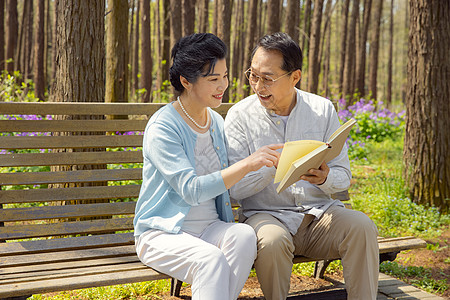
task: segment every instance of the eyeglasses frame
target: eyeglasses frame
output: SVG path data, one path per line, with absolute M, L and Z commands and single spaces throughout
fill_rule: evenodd
M 267 85 L 266 82 L 267 80 L 261 76 L 257 75 L 254 75 L 258 77 L 258 79 L 255 84 L 252 84 L 249 78 L 249 75 L 246 75 L 250 72 L 252 68 L 250 66 L 244 73 L 250 84 L 251 85 L 255 85 L 255 87 L 262 78 L 263 85 L 267 88 L 270 88 L 271 85 Z M 275 79 L 270 78 L 270 75 L 269 77 L 272 84 L 273 84 L 280 79 L 292 73 L 292 71 L 291 71 L 282 75 Z

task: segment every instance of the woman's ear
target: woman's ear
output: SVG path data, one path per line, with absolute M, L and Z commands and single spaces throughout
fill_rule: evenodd
M 293 81 L 294 86 L 296 86 L 299 81 L 300 81 L 301 77 L 301 70 L 298 69 L 298 70 L 293 71 L 291 77 Z
M 180 81 L 183 86 L 186 90 L 190 90 L 192 85 L 191 84 L 186 78 L 180 75 Z

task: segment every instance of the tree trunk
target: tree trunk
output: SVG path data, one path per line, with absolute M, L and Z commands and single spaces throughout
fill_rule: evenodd
M 208 32 L 209 26 L 209 0 L 198 0 L 199 10 L 199 32 Z
M 388 73 L 387 88 L 386 103 L 388 107 L 391 107 L 392 103 L 392 71 L 393 49 L 393 37 L 394 33 L 393 28 L 393 22 L 394 24 L 393 16 L 394 0 L 391 0 L 390 15 L 389 31 L 389 35 L 388 66 Z
M 49 73 L 49 65 L 51 69 L 51 64 L 49 64 L 49 54 L 51 50 L 53 33 L 51 18 L 51 4 L 50 0 L 46 0 L 45 23 L 45 31 L 44 54 L 44 86 L 48 88 L 50 82 L 52 81 L 52 74 Z
M 160 62 L 161 66 L 160 72 L 161 74 L 161 86 L 163 87 L 162 91 L 164 91 L 166 95 L 171 89 L 169 81 L 169 77 L 170 55 L 170 51 L 171 47 L 170 42 L 170 26 L 169 15 L 170 5 L 169 1 L 163 1 L 163 27 L 161 45 L 161 55 L 162 61 Z M 166 101 L 170 101 L 170 99 L 165 99 Z
M 267 34 L 271 34 L 280 31 L 280 0 L 267 0 L 267 21 L 268 19 L 267 28 Z
M 286 30 L 287 34 L 295 41 L 298 42 L 299 36 L 299 17 L 300 5 L 299 0 L 288 0 L 287 4 L 286 15 Z
M 34 71 L 35 93 L 36 97 L 43 101 L 45 97 L 45 86 L 44 63 L 45 34 L 45 1 L 37 1 L 37 8 L 36 21 L 37 25 L 35 37 L 34 60 Z
M 128 0 L 108 0 L 108 8 L 111 12 L 106 17 L 107 23 L 106 40 L 107 38 L 106 49 L 106 85 L 105 102 L 115 103 L 118 102 L 128 102 L 128 17 Z M 112 118 L 116 118 L 119 116 L 112 116 Z
M 238 101 L 240 97 L 237 95 L 238 91 L 238 84 L 233 84 L 239 82 L 239 77 L 241 77 L 244 70 L 242 64 L 242 57 L 243 51 L 241 51 L 243 47 L 243 39 L 244 13 L 244 0 L 237 0 L 234 11 L 235 20 L 234 27 L 234 35 L 232 57 L 232 62 L 230 65 L 231 69 L 230 84 L 230 90 L 232 90 L 232 96 L 230 97 L 231 101 Z
M 348 97 L 351 102 L 353 96 L 354 90 L 354 72 L 356 61 L 356 31 L 357 23 L 359 12 L 359 0 L 353 0 L 351 19 L 347 39 L 347 47 L 346 45 L 347 52 L 345 61 L 343 83 L 343 96 Z M 348 106 L 349 101 L 345 102 Z
M 5 63 L 7 72 L 11 74 L 14 72 L 15 66 L 15 60 L 17 48 L 18 26 L 17 0 L 8 0 L 7 5 L 7 17 L 6 21 L 7 27 L 6 25 L 7 31 L 6 52 Z
M 142 20 L 141 24 L 142 28 L 141 44 L 142 58 L 142 86 L 145 90 L 143 97 L 143 102 L 146 103 L 151 102 L 152 84 L 152 73 L 151 42 L 150 31 L 151 33 L 150 20 L 150 0 L 142 0 L 141 3 L 142 7 L 141 8 Z
M 22 26 L 23 34 L 21 43 L 22 47 L 21 51 L 20 68 L 19 68 L 23 73 L 23 79 L 32 79 L 32 63 L 33 59 L 32 55 L 33 43 L 33 0 L 25 0 L 24 5 L 24 9 Z
M 313 19 L 312 20 L 311 29 L 310 44 L 308 62 L 308 91 L 312 93 L 317 93 L 319 77 L 320 65 L 319 59 L 320 61 L 319 53 L 321 34 L 321 24 L 322 18 L 323 4 L 324 0 L 315 0 L 314 5 Z
M 331 40 L 330 42 L 331 36 L 331 27 L 332 15 L 334 10 L 336 6 L 336 2 L 332 7 L 332 1 L 328 0 L 325 11 L 326 20 L 324 30 L 320 54 L 319 56 L 322 60 L 322 54 L 324 51 L 323 60 L 323 65 L 321 62 L 321 66 L 323 66 L 323 71 L 322 88 L 325 97 L 328 97 L 329 95 L 328 79 L 330 68 L 330 52 Z
M 5 68 L 5 29 L 4 25 L 5 19 L 5 0 L 0 0 L 0 74 Z
M 257 26 L 257 0 L 249 0 L 248 9 L 247 25 L 246 36 L 244 46 L 244 55 L 243 64 L 244 68 L 250 67 L 251 61 L 251 53 L 255 45 L 255 39 L 254 30 Z M 242 79 L 239 87 L 243 88 L 245 83 L 248 87 L 248 82 L 244 75 Z M 250 87 L 247 89 L 243 89 L 241 93 L 244 97 L 248 96 L 250 91 Z
M 212 23 L 212 28 L 211 33 L 216 34 L 217 34 L 218 12 L 218 2 L 221 0 L 213 0 L 214 4 L 213 14 Z
M 350 2 L 350 0 L 345 0 L 344 5 L 342 9 L 342 15 L 343 13 L 341 28 L 342 35 L 341 40 L 340 54 L 339 75 L 339 92 L 344 98 L 343 88 L 344 74 L 344 70 L 347 51 L 346 47 L 347 45 L 347 35 L 348 17 Z
M 219 0 L 218 3 L 218 25 L 217 23 L 218 29 L 217 36 L 224 42 L 228 49 L 232 49 L 230 47 L 231 19 L 231 12 L 232 8 L 230 5 L 230 0 Z M 222 102 L 226 103 L 229 102 L 229 89 L 227 89 L 223 95 Z M 229 65 L 229 54 L 226 59 L 227 61 L 227 65 Z
M 383 1 L 375 1 L 375 7 L 373 23 L 370 42 L 369 61 L 369 92 L 373 99 L 377 99 L 377 82 L 378 60 L 379 47 L 380 33 L 380 26 L 382 10 Z
M 56 73 L 54 87 L 51 96 L 53 102 L 103 102 L 105 93 L 105 70 L 104 66 L 105 56 L 104 37 L 105 29 L 104 25 L 105 1 L 85 1 L 59 0 L 54 3 L 57 7 L 58 24 L 55 47 L 56 55 Z M 52 166 L 53 171 L 70 170 L 79 170 L 104 169 L 107 165 L 75 165 L 71 166 Z M 100 119 L 102 116 L 80 116 L 80 119 Z M 71 135 L 76 133 L 57 132 L 53 135 Z M 99 201 L 83 200 L 83 203 L 97 202 Z M 106 183 L 94 183 L 89 185 L 103 185 Z M 57 116 L 57 118 L 67 118 L 67 116 Z M 77 151 L 77 149 L 68 150 L 64 151 Z M 55 149 L 59 153 L 61 149 Z
M 370 23 L 370 17 L 372 2 L 372 0 L 364 0 L 364 8 L 362 30 L 360 37 L 359 45 L 358 50 L 359 54 L 357 55 L 356 72 L 355 81 L 356 79 L 356 88 L 361 97 L 364 97 L 365 93 L 365 76 L 366 54 L 366 46 L 367 40 L 368 30 Z
M 182 22 L 183 36 L 186 36 L 191 34 L 194 33 L 195 29 L 195 0 L 182 0 Z M 163 1 L 167 3 L 167 0 Z
M 435 206 L 445 213 L 449 212 L 450 184 L 450 158 L 448 151 L 450 144 L 450 101 L 450 58 L 448 51 L 450 44 L 450 17 L 450 3 L 446 1 L 409 1 L 410 12 L 409 41 L 407 81 L 406 114 L 406 129 L 404 145 L 404 177 L 412 200 L 417 203 Z
M 180 22 L 181 18 L 181 4 L 179 0 L 170 0 L 170 30 L 171 44 L 172 46 L 181 38 L 182 34 L 182 22 Z
M 133 89 L 133 94 L 134 96 L 136 92 L 139 88 L 139 60 L 140 62 L 139 52 L 140 24 L 140 0 L 137 0 L 136 11 L 135 23 L 134 42 L 133 69 Z
M 306 0 L 306 2 L 304 8 L 304 14 L 303 25 L 301 31 L 302 38 L 301 39 L 301 48 L 303 53 L 303 57 L 307 57 L 309 40 L 310 32 L 310 26 L 311 4 L 311 0 Z

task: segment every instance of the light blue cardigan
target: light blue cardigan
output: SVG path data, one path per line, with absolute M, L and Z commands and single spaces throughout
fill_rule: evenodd
M 191 207 L 215 197 L 217 211 L 220 219 L 226 222 L 234 221 L 229 195 L 222 178 L 220 170 L 210 174 L 202 176 L 196 176 L 194 150 L 197 136 L 184 121 L 171 103 L 160 109 L 152 116 L 147 125 L 144 133 L 143 148 L 144 163 L 143 168 L 143 180 L 138 201 L 136 205 L 134 223 L 134 235 L 138 236 L 150 229 L 159 229 L 172 233 L 178 233 Z M 219 114 L 208 108 L 211 119 L 211 125 L 209 131 L 222 168 L 228 167 L 227 152 L 223 126 L 224 120 Z

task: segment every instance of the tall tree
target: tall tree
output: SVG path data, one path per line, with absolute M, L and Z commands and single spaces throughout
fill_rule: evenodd
M 320 67 L 319 56 L 319 52 L 321 36 L 321 28 L 322 16 L 324 0 L 314 0 L 314 8 L 313 17 L 311 25 L 311 31 L 309 52 L 308 59 L 308 91 L 312 93 L 317 93 L 319 78 Z
M 291 36 L 294 41 L 298 42 L 299 38 L 299 25 L 300 5 L 299 0 L 288 0 L 287 4 L 286 15 L 286 31 L 289 36 Z
M 344 68 L 343 85 L 343 93 L 342 91 L 344 97 L 350 96 L 350 101 L 354 91 L 355 84 L 354 77 L 354 73 L 356 61 L 356 29 L 358 21 L 359 9 L 359 0 L 353 0 L 351 18 L 347 35 L 346 55 Z M 349 104 L 347 100 L 347 104 Z
M 4 29 L 5 16 L 4 11 L 5 13 L 5 0 L 0 0 L 0 73 L 4 70 L 5 66 L 5 27 Z
M 267 21 L 268 19 L 267 28 L 267 33 L 269 34 L 274 33 L 280 31 L 280 0 L 267 0 Z
M 390 107 L 392 103 L 392 71 L 393 49 L 393 38 L 394 32 L 393 28 L 394 18 L 394 0 L 391 0 L 390 12 L 389 33 L 389 40 L 388 61 L 388 73 L 387 88 L 386 103 L 388 107 Z
M 217 36 L 221 38 L 227 47 L 230 50 L 231 28 L 231 13 L 232 9 L 231 5 L 230 0 L 218 0 L 218 11 Z M 229 89 L 227 89 L 224 94 L 222 101 L 225 102 L 229 102 Z M 227 65 L 229 65 L 229 55 L 226 59 L 227 61 Z
M 343 92 L 344 70 L 345 64 L 345 60 L 347 53 L 346 44 L 347 46 L 347 35 L 348 17 L 350 2 L 350 0 L 345 0 L 345 2 L 343 2 L 342 12 L 341 35 L 340 56 L 339 71 L 339 92 L 342 96 Z
M 140 0 L 137 0 L 138 2 L 136 6 L 135 28 L 134 37 L 134 44 L 133 51 L 134 49 L 133 60 L 133 68 L 132 66 L 133 73 L 132 77 L 133 85 L 132 89 L 133 91 L 133 96 L 139 88 L 139 55 L 139 51 L 140 23 Z
M 44 100 L 45 96 L 45 85 L 44 62 L 45 34 L 45 1 L 38 1 L 37 4 L 36 15 L 37 31 L 35 35 L 34 52 L 34 71 L 35 93 L 36 97 L 40 99 L 40 100 Z
M 180 39 L 182 35 L 182 22 L 180 22 L 181 18 L 181 4 L 179 0 L 170 0 L 170 35 L 171 45 L 174 45 L 176 41 Z
M 106 38 L 106 81 L 105 102 L 128 102 L 128 32 L 128 0 L 108 0 L 108 8 L 110 11 L 106 18 L 107 25 Z
M 209 26 L 209 0 L 198 0 L 197 2 L 199 6 L 199 20 L 198 31 L 201 32 L 208 32 Z
M 53 102 L 104 102 L 105 88 L 105 70 L 104 66 L 105 54 L 104 38 L 105 34 L 104 18 L 105 12 L 105 1 L 59 0 L 55 2 L 58 12 L 57 16 L 59 25 L 56 31 L 55 49 L 56 53 L 56 73 L 54 85 L 51 96 Z M 72 166 L 53 166 L 52 170 L 104 169 L 107 165 L 74 165 Z M 103 116 L 80 116 L 80 119 L 99 119 Z M 71 135 L 76 133 L 57 132 L 58 135 Z M 102 185 L 105 183 L 95 183 L 90 185 Z M 61 119 L 68 116 L 56 116 Z M 60 148 L 53 151 L 61 152 Z M 73 153 L 78 149 L 72 149 Z M 82 202 L 93 202 L 88 200 Z
M 28 79 L 32 78 L 31 74 L 31 70 L 32 62 L 31 57 L 33 45 L 33 0 L 24 0 L 24 7 L 22 17 L 21 27 L 19 39 L 19 47 L 15 67 L 23 73 L 23 78 Z
M 238 80 L 244 70 L 242 64 L 242 57 L 243 51 L 241 51 L 243 48 L 243 39 L 244 13 L 244 0 L 237 0 L 234 9 L 234 14 L 235 18 L 234 19 L 234 35 L 232 53 L 233 53 L 232 58 L 232 63 L 230 64 L 231 70 L 230 75 L 230 80 Z
M 324 32 L 323 36 L 321 49 L 320 53 L 324 52 L 323 57 L 323 64 L 321 64 L 323 67 L 323 73 L 322 88 L 325 97 L 328 97 L 330 93 L 329 92 L 328 80 L 330 68 L 330 58 L 331 36 L 331 23 L 332 19 L 331 17 L 335 7 L 337 7 L 335 3 L 332 8 L 332 0 L 327 0 L 327 3 L 325 11 L 326 20 L 324 28 Z M 322 58 L 322 55 L 318 56 Z
M 304 15 L 302 27 L 300 31 L 301 35 L 301 48 L 303 53 L 303 57 L 306 57 L 308 52 L 309 45 L 310 27 L 311 4 L 311 0 L 306 0 L 306 2 L 304 2 Z
M 382 11 L 383 1 L 375 1 L 372 30 L 371 33 L 369 53 L 369 91 L 373 99 L 377 99 L 377 80 L 379 52 L 380 30 L 380 26 Z
M 6 70 L 11 74 L 14 72 L 15 64 L 14 60 L 16 55 L 17 48 L 18 26 L 17 0 L 8 0 L 7 5 L 7 16 L 6 25 L 7 31 L 6 54 Z
M 357 59 L 356 66 L 356 74 L 355 78 L 356 84 L 356 88 L 362 98 L 365 94 L 365 76 L 366 54 L 366 47 L 368 31 L 370 23 L 370 17 L 372 2 L 372 0 L 364 0 L 364 9 L 363 16 L 362 29 L 359 36 L 360 36 L 359 42 Z
M 257 26 L 257 16 L 258 0 L 249 0 L 248 6 L 247 27 L 246 32 L 247 32 L 244 45 L 244 55 L 243 64 L 244 68 L 248 68 L 251 62 L 250 59 L 252 50 L 255 45 L 255 40 L 256 38 L 254 30 Z M 247 86 L 248 84 L 244 75 L 241 82 L 239 86 L 243 89 L 245 83 Z M 249 95 L 249 89 L 245 90 L 242 90 L 241 93 L 244 97 Z
M 142 7 L 141 8 L 142 20 L 141 24 L 142 28 L 141 44 L 142 62 L 142 86 L 145 90 L 143 97 L 143 103 L 151 102 L 152 82 L 152 72 L 151 41 L 150 32 L 151 34 L 150 21 L 150 0 L 142 0 L 141 3 Z
M 444 212 L 448 212 L 450 203 L 450 158 L 448 151 L 450 144 L 450 101 L 450 58 L 448 51 L 450 44 L 450 1 L 434 1 L 429 0 L 425 1 L 409 1 L 410 14 L 408 62 L 406 108 L 406 130 L 404 144 L 404 177 L 409 190 L 411 199 L 417 203 L 439 207 Z
M 182 0 L 182 22 L 183 36 L 189 35 L 195 32 L 195 0 Z M 168 1 L 163 1 L 166 2 Z

